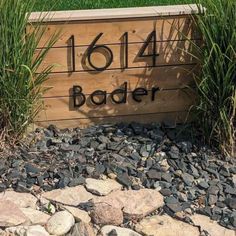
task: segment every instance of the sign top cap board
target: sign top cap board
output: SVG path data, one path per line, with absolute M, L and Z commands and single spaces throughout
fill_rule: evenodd
M 199 7 L 195 4 L 191 4 L 187 5 L 182 5 L 160 6 L 145 7 L 125 8 L 106 9 L 84 10 L 62 11 L 40 12 L 36 12 L 32 13 L 29 19 L 30 22 L 38 22 L 40 18 L 45 22 L 75 21 L 86 20 L 93 20 L 98 19 L 96 20 L 107 19 L 122 19 L 133 18 L 152 17 L 169 16 L 173 16 L 186 15 L 195 14 L 199 13 Z

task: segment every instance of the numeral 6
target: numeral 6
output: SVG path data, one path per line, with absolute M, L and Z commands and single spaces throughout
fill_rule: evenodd
M 112 64 L 113 60 L 113 53 L 111 49 L 105 45 L 96 45 L 97 41 L 100 39 L 103 34 L 104 33 L 100 33 L 94 40 L 90 45 L 88 49 L 87 50 L 87 56 L 89 65 L 93 68 L 98 71 L 103 71 L 105 70 Z M 102 67 L 98 67 L 93 64 L 91 60 L 92 55 L 94 52 L 99 50 L 100 49 L 104 50 L 107 54 L 106 61 L 107 59 L 107 64 Z

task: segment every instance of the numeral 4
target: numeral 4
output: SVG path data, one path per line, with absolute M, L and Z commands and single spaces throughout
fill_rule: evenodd
M 156 52 L 157 50 L 156 33 L 156 31 L 152 31 L 154 32 L 151 32 L 147 38 L 145 43 L 142 46 L 139 52 L 138 53 L 138 57 L 152 57 L 152 66 L 155 67 L 156 65 L 156 57 L 160 55 Z M 150 54 L 148 50 L 150 45 L 152 45 L 152 53 Z M 148 52 L 148 54 L 145 54 L 146 49 Z

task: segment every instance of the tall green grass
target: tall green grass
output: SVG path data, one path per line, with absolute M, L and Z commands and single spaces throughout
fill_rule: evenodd
M 0 3 L 0 58 L 0 133 L 9 134 L 9 136 L 17 138 L 23 133 L 34 118 L 40 108 L 40 99 L 44 91 L 41 85 L 46 80 L 51 67 L 46 68 L 41 74 L 37 74 L 36 72 L 50 48 L 55 42 L 58 37 L 56 33 L 46 44 L 44 50 L 41 50 L 37 56 L 35 56 L 35 51 L 41 38 L 42 38 L 45 29 L 39 26 L 40 22 L 38 22 L 30 32 L 26 32 L 30 12 L 32 12 L 35 6 L 35 0 L 1 0 Z
M 197 23 L 202 34 L 204 43 L 203 46 L 198 48 L 200 57 L 199 58 L 202 68 L 201 73 L 197 78 L 197 89 L 199 100 L 199 102 L 196 108 L 197 114 L 197 122 L 202 131 L 204 136 L 209 143 L 216 145 L 224 151 L 228 153 L 232 153 L 235 136 L 235 127 L 234 127 L 236 107 L 236 0 L 200 0 L 200 4 L 207 10 L 203 11 L 199 4 L 199 9 L 201 13 L 197 18 Z

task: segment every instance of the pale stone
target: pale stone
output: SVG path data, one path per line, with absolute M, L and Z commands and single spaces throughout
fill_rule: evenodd
M 215 221 L 212 221 L 209 217 L 202 215 L 198 214 L 194 214 L 196 215 L 191 216 L 192 222 L 193 220 L 194 225 L 199 226 L 200 226 L 201 230 L 203 231 L 203 230 L 208 232 L 210 236 L 235 236 L 236 234 L 234 230 L 231 230 L 221 226 Z
M 116 208 L 112 206 L 105 203 L 96 203 L 91 213 L 91 217 L 92 217 L 94 223 L 100 225 L 119 225 L 123 223 L 123 213 L 121 209 L 120 208 Z
M 17 226 L 15 227 L 10 227 L 6 229 L 6 232 L 10 234 L 11 235 L 21 236 L 25 236 L 27 229 L 28 231 L 29 226 Z
M 147 189 L 142 189 L 137 191 L 133 190 L 123 191 L 116 191 L 112 192 L 108 195 L 103 197 L 97 197 L 93 199 L 94 203 L 99 203 L 97 202 L 105 203 L 114 207 L 114 208 L 118 208 L 122 209 L 125 214 L 126 217 L 130 219 L 130 218 L 134 219 L 135 218 L 141 218 L 149 214 L 164 205 L 163 197 L 157 190 Z
M 53 235 L 63 235 L 70 231 L 70 230 L 75 223 L 74 216 L 73 218 L 72 214 L 67 211 L 62 211 L 54 214 L 48 221 L 46 225 L 46 228 L 49 233 Z
M 69 236 L 94 236 L 96 235 L 94 230 L 92 226 L 89 224 L 85 223 L 81 221 L 74 225 L 73 229 L 71 231 L 68 235 Z
M 162 160 L 161 165 L 162 170 L 166 172 L 167 171 L 169 170 L 170 166 L 167 161 L 167 159 L 163 159 L 165 160 Z
M 0 227 L 7 227 L 16 226 L 24 223 L 28 221 L 28 219 L 18 207 L 17 205 L 12 202 L 8 200 L 0 200 Z
M 26 234 L 26 236 L 49 236 L 48 232 L 45 230 L 45 228 L 39 225 L 34 225 L 36 226 L 31 226 L 27 229 Z
M 107 225 L 103 227 L 102 227 L 101 231 L 101 235 L 104 236 L 109 236 L 111 231 L 114 230 L 116 231 L 117 236 L 141 236 L 140 234 L 130 229 L 126 228 L 118 227 L 111 225 Z
M 159 215 L 150 217 L 144 219 L 135 226 L 135 230 L 141 234 L 145 235 L 160 236 L 197 236 L 201 235 L 197 227 L 191 226 L 191 225 L 178 220 L 174 219 L 167 215 Z
M 39 225 L 35 225 L 33 226 L 20 226 L 7 228 L 6 231 L 8 234 L 18 236 L 49 236 L 48 232 L 45 229 L 45 228 Z
M 85 211 L 75 207 L 65 206 L 62 207 L 64 208 L 72 214 L 77 222 L 79 221 L 83 221 L 84 223 L 88 223 L 92 220 L 91 219 L 88 213 Z
M 115 180 L 117 177 L 117 175 L 113 173 L 109 173 L 108 176 L 109 178 Z
M 93 196 L 91 193 L 87 192 L 85 188 L 82 186 L 77 186 L 75 187 L 68 188 L 62 189 L 58 189 L 43 193 L 42 197 L 43 197 L 51 201 L 53 201 L 67 205 L 73 206 L 77 206 L 81 203 L 86 202 L 94 197 Z
M 113 191 L 118 190 L 119 190 L 123 187 L 119 183 L 114 180 L 111 179 L 101 180 L 89 178 L 87 178 L 86 181 L 86 188 L 89 192 L 102 196 L 104 196 L 108 194 Z
M 30 207 L 31 208 L 36 209 L 37 198 L 32 195 L 33 194 L 25 193 L 20 193 L 10 190 L 11 191 L 7 191 L 0 193 L 0 200 L 8 200 L 12 202 L 18 206 L 18 207 L 22 208 L 26 208 Z
M 24 214 L 31 222 L 32 224 L 37 225 L 42 225 L 46 224 L 48 220 L 50 217 L 51 216 L 47 214 L 37 210 L 29 208 L 20 208 L 20 209 Z

